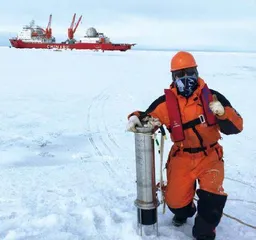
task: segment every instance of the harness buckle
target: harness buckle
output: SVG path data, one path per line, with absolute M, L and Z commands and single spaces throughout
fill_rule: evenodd
M 206 122 L 205 118 L 203 114 L 201 114 L 200 116 L 199 114 L 199 119 L 201 123 L 205 123 Z

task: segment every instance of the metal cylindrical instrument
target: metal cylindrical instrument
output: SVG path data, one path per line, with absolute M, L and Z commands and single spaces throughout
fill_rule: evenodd
M 141 234 L 142 236 L 142 225 L 148 225 L 157 224 L 157 208 L 160 204 L 158 200 L 156 191 L 155 172 L 155 153 L 154 148 L 153 129 L 149 127 L 136 127 L 137 131 L 135 134 L 135 144 L 136 166 L 136 174 L 137 194 L 137 198 L 135 201 L 135 205 L 138 209 L 137 214 L 138 226 L 140 226 Z

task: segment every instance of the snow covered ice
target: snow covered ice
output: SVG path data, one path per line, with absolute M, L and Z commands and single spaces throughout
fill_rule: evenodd
M 134 141 L 134 134 L 125 132 L 128 114 L 136 109 L 145 110 L 153 100 L 163 94 L 163 89 L 169 87 L 171 76 L 169 72 L 169 61 L 175 52 L 161 51 L 130 51 L 125 53 L 115 52 L 65 51 L 60 52 L 43 50 L 21 50 L 2 47 L 0 51 L 1 58 L 0 119 L 0 240 L 27 240 L 31 239 L 64 240 L 123 240 L 156 239 L 155 233 L 151 227 L 145 227 L 142 238 L 137 233 L 136 209 L 133 202 L 136 198 Z M 244 118 L 244 130 L 240 135 L 224 136 L 220 142 L 224 147 L 224 155 L 226 174 L 224 186 L 229 195 L 224 212 L 256 227 L 256 159 L 255 103 L 256 53 L 193 52 L 199 64 L 198 69 L 201 77 L 207 82 L 208 86 L 224 94 Z M 191 232 L 194 219 L 189 219 L 187 224 L 179 229 L 171 225 L 172 214 L 167 210 L 164 216 L 160 205 L 159 210 L 159 240 L 179 240 L 192 239 Z M 226 240 L 230 239 L 249 240 L 256 239 L 256 229 L 250 228 L 224 216 L 217 230 L 217 240 Z M 165 145 L 165 159 L 171 144 L 169 137 Z M 159 158 L 156 154 L 156 165 L 159 166 Z

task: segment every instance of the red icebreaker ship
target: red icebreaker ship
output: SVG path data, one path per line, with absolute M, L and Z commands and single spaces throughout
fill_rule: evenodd
M 114 51 L 125 51 L 130 49 L 136 44 L 120 43 L 112 43 L 109 38 L 102 33 L 98 33 L 95 28 L 92 27 L 86 30 L 86 35 L 78 40 L 74 39 L 74 35 L 81 20 L 82 16 L 81 15 L 76 24 L 75 23 L 76 14 L 74 14 L 70 27 L 68 29 L 68 39 L 63 42 L 57 43 L 52 35 L 51 23 L 52 19 L 52 15 L 50 15 L 48 24 L 45 30 L 41 26 L 36 26 L 34 21 L 31 21 L 30 25 L 24 27 L 17 37 L 10 39 L 11 47 L 20 48 L 25 48 L 48 49 L 68 49 L 91 50 Z

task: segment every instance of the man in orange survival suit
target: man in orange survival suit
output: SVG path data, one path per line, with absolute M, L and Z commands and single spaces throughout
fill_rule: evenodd
M 172 223 L 176 226 L 180 226 L 185 223 L 188 217 L 192 217 L 196 211 L 196 207 L 193 202 L 195 191 L 199 198 L 197 208 L 197 214 L 193 228 L 193 236 L 198 240 L 211 240 L 215 239 L 215 229 L 219 223 L 221 218 L 227 197 L 222 186 L 224 178 L 224 172 L 223 151 L 222 146 L 217 142 L 221 138 L 220 132 L 228 135 L 240 133 L 243 128 L 243 120 L 225 97 L 217 91 L 209 89 L 203 79 L 198 76 L 197 65 L 193 56 L 187 52 L 178 52 L 171 60 L 172 83 L 169 89 L 165 89 L 165 94 L 153 102 L 145 112 L 139 111 L 135 111 L 128 116 L 127 130 L 136 132 L 136 126 L 141 126 L 141 120 L 148 116 L 158 119 L 170 132 L 171 138 L 174 143 L 170 151 L 167 163 L 167 183 L 165 195 L 165 200 L 169 208 L 174 215 Z M 196 190 L 196 179 L 201 187 Z

